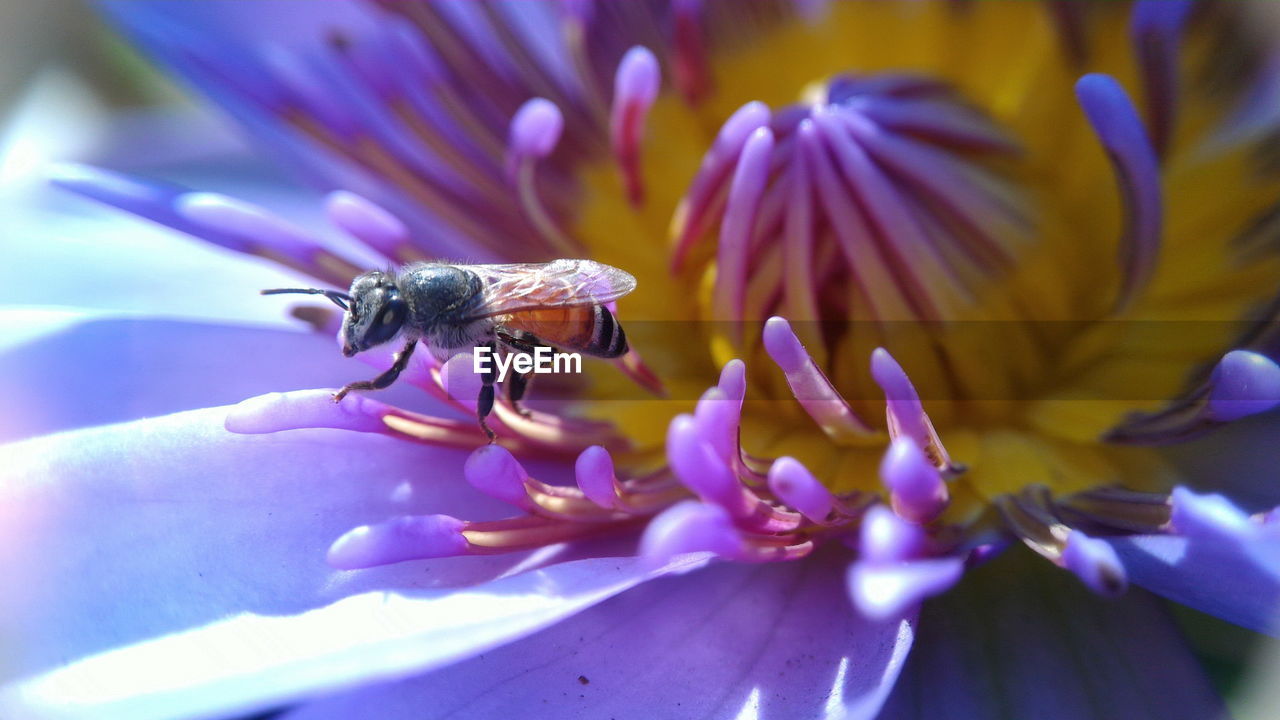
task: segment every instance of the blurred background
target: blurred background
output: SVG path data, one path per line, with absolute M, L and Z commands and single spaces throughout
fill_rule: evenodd
M 305 228 L 320 227 L 319 194 L 277 171 L 246 145 L 217 109 L 195 102 L 106 25 L 87 2 L 76 0 L 0 0 L 0 311 L 3 315 L 0 344 L 0 442 L 133 418 L 226 404 L 269 391 L 341 384 L 351 371 L 327 339 L 306 335 L 302 324 L 263 304 L 258 289 L 297 283 L 296 278 L 276 265 L 214 247 L 50 186 L 49 177 L 61 162 L 83 162 L 121 172 L 247 198 L 281 212 Z M 230 327 L 258 329 L 261 348 L 285 356 L 305 351 L 314 361 L 268 373 L 239 373 L 245 357 L 224 341 Z M 104 368 L 125 366 L 159 385 L 143 394 Z M 211 379 L 197 392 L 188 384 L 165 387 L 178 366 L 186 378 Z M 165 339 L 158 338 L 157 321 L 165 324 Z

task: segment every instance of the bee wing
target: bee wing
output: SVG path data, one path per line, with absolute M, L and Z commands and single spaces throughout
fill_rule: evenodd
M 574 259 L 563 259 L 545 263 L 465 266 L 484 280 L 484 317 L 496 316 L 547 308 L 605 304 L 634 291 L 637 283 L 632 275 L 620 269 L 590 260 Z

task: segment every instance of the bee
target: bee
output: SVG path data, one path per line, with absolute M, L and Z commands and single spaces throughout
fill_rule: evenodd
M 423 342 L 440 362 L 468 350 L 486 346 L 491 356 L 499 351 L 532 354 L 540 346 L 606 358 L 619 358 L 629 350 L 625 333 L 606 304 L 635 290 L 636 278 L 621 269 L 589 260 L 562 259 L 544 263 L 459 265 L 434 262 L 413 263 L 397 270 L 365 272 L 354 279 L 348 292 L 314 288 L 280 288 L 260 291 L 265 295 L 297 293 L 325 296 L 344 311 L 341 333 L 342 351 L 347 358 L 400 337 L 404 343 L 390 368 L 371 380 L 348 383 L 333 395 L 335 403 L 352 391 L 388 388 L 406 368 L 419 341 Z M 492 443 L 496 437 L 485 421 L 494 405 L 497 371 L 484 372 L 476 409 L 480 425 Z M 529 374 L 514 373 L 504 384 L 510 401 L 517 410 L 528 386 Z

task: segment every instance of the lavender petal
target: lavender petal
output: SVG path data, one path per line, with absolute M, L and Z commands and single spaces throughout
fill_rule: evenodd
M 461 477 L 463 453 L 426 449 L 364 434 L 310 429 L 272 436 L 235 436 L 220 428 L 226 409 L 217 408 L 11 444 L 1 449 L 0 566 L 9 587 L 0 598 L 0 635 L 6 638 L 6 662 L 0 677 L 0 717 L 21 717 L 149 718 L 247 713 L 343 686 L 397 677 L 447 664 L 535 631 L 662 572 L 624 558 L 583 559 L 554 565 L 517 555 L 429 560 L 352 573 L 335 572 L 323 562 L 327 545 L 350 528 L 405 514 L 443 512 L 470 519 L 494 519 L 510 514 L 508 508 L 451 479 Z
M 1280 536 L 1274 526 L 1257 523 L 1219 495 L 1200 495 L 1180 488 L 1174 490 L 1171 534 L 1136 536 L 1111 540 L 1132 582 L 1171 599 L 1253 630 L 1275 635 L 1280 634 Z
M 871 623 L 851 613 L 843 593 L 839 558 L 820 554 L 804 562 L 757 565 L 719 564 L 690 574 L 653 581 L 520 642 L 423 677 L 348 692 L 299 707 L 281 720 L 325 720 L 364 714 L 386 719 L 466 717 L 481 720 L 513 717 L 649 719 L 669 708 L 679 717 L 725 720 L 742 717 L 874 719 L 912 644 L 914 625 L 911 617 Z

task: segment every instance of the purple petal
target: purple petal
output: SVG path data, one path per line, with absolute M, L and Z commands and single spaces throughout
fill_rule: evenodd
M 1103 602 L 1069 576 L 1020 547 L 968 573 L 964 582 L 947 594 L 924 604 L 917 643 L 882 717 L 942 720 L 995 720 L 999 718 L 1035 718 L 1039 720 L 1153 720 L 1223 718 L 1226 711 L 1166 610 L 1148 594 L 1136 589 L 1117 599 Z
M 843 594 L 839 558 L 821 555 L 800 562 L 759 565 L 719 564 L 696 573 L 654 581 L 582 613 L 568 621 L 512 645 L 423 677 L 351 692 L 305 705 L 283 716 L 287 720 L 324 720 L 364 715 L 387 719 L 465 717 L 479 720 L 516 717 L 636 720 L 664 716 L 722 720 L 744 717 L 874 719 L 911 646 L 914 625 L 908 617 L 875 624 L 852 614 Z
M 0 412 L 0 441 L 231 403 L 266 392 L 336 386 L 373 374 L 363 364 L 342 358 L 331 339 L 309 333 L 164 320 L 146 320 L 115 317 L 76 316 L 65 323 L 47 312 L 0 311 L 0 318 L 12 343 L 0 349 L 0 392 L 6 400 Z M 377 394 L 379 400 L 431 412 L 435 408 L 417 388 L 395 386 Z M 25 317 L 37 325 L 25 339 L 19 331 Z
M 367 434 L 308 429 L 267 436 L 232 435 L 221 428 L 226 409 L 214 409 L 11 444 L 0 450 L 0 569 L 8 588 L 0 597 L 0 635 L 7 639 L 2 681 L 44 672 L 0 691 L 0 717 L 37 717 L 74 707 L 83 717 L 218 716 L 268 707 L 340 686 L 394 677 L 447 664 L 539 629 L 659 573 L 635 559 L 588 559 L 541 567 L 551 556 L 487 556 L 407 563 L 354 573 L 335 572 L 324 563 L 325 546 L 351 528 L 401 515 L 443 512 L 470 519 L 494 519 L 510 512 L 461 483 L 463 454 L 427 449 Z
M 1277 634 L 1280 630 L 1276 622 L 1280 609 L 1280 535 L 1274 527 L 1255 523 L 1221 496 L 1199 495 L 1178 487 L 1173 493 L 1172 533 L 1168 535 L 1136 536 L 1111 540 L 1132 582 L 1176 601 L 1259 632 Z

